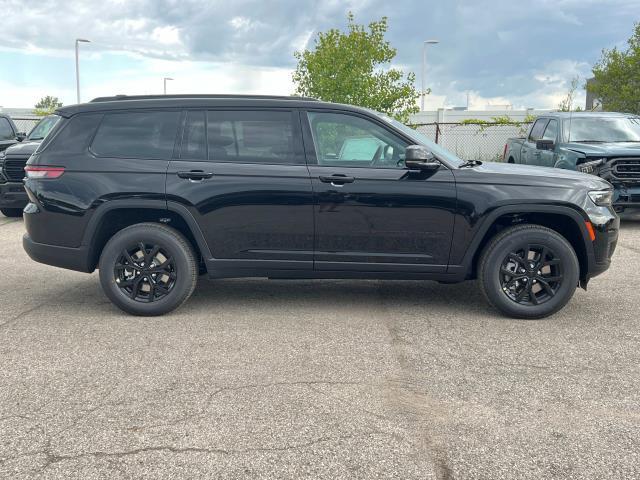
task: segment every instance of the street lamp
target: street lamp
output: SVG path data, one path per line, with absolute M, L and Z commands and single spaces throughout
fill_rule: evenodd
M 86 43 L 90 43 L 90 40 L 77 38 L 75 41 L 75 54 L 76 72 L 76 76 L 77 98 L 77 103 L 80 103 L 80 90 L 79 67 L 79 42 Z
M 437 40 L 427 40 L 423 42 L 422 61 L 421 89 L 421 111 L 425 111 L 425 97 L 426 93 L 425 80 L 426 58 L 426 51 L 427 45 L 434 45 L 440 42 Z
M 164 95 L 168 94 L 167 93 L 167 82 L 168 80 L 170 81 L 175 79 L 169 77 L 165 77 L 163 78 L 164 86 Z

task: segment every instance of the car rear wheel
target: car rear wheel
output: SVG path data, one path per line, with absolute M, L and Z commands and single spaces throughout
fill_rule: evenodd
M 517 318 L 530 319 L 542 318 L 551 315 L 564 307 L 574 294 L 579 278 L 579 265 L 577 257 L 570 243 L 556 231 L 537 225 L 522 225 L 509 228 L 496 235 L 485 248 L 479 261 L 478 278 L 482 292 L 491 304 L 506 315 Z
M 115 234 L 107 243 L 102 252 L 99 263 L 99 271 L 102 288 L 109 299 L 122 310 L 133 315 L 154 316 L 165 314 L 181 306 L 192 294 L 197 282 L 198 274 L 198 265 L 192 247 L 186 238 L 177 231 L 167 226 L 151 223 L 144 223 L 128 227 Z
M 19 208 L 2 208 L 4 209 L 0 209 L 0 211 L 4 216 L 9 217 L 15 218 L 24 216 L 23 215 L 23 210 Z

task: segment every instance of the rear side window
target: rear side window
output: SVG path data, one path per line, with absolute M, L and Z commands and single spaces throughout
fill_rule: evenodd
M 15 139 L 15 134 L 9 122 L 6 118 L 0 117 L 0 141 L 7 140 L 11 140 Z
M 89 145 L 90 140 L 102 118 L 102 114 L 97 114 L 82 114 L 73 116 L 71 119 L 60 121 L 45 138 L 36 151 L 37 154 L 46 149 L 58 153 L 70 154 L 85 153 Z
M 534 142 L 542 138 L 543 133 L 548 119 L 538 119 L 534 124 L 530 133 L 529 138 L 530 141 Z
M 175 143 L 180 112 L 174 111 L 151 111 L 146 112 L 110 113 L 105 114 L 93 141 L 91 148 L 95 155 L 107 157 L 162 159 L 171 159 Z
M 296 146 L 296 139 L 294 138 L 293 113 L 289 111 L 208 111 L 207 119 L 208 158 L 212 161 L 220 161 L 246 163 L 261 163 L 270 164 L 297 163 Z

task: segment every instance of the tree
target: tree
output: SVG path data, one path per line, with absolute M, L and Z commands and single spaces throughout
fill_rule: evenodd
M 640 114 L 640 23 L 636 23 L 633 34 L 628 41 L 628 48 L 623 51 L 614 48 L 610 50 L 603 49 L 601 60 L 593 67 L 594 81 L 587 84 L 587 90 L 602 102 L 603 109 L 611 111 L 619 111 Z
M 41 98 L 35 106 L 35 111 L 36 115 L 43 116 L 51 114 L 55 110 L 63 105 L 57 97 L 48 96 Z
M 377 110 L 393 116 L 404 122 L 408 121 L 409 114 L 419 111 L 417 104 L 419 93 L 414 87 L 415 73 L 408 73 L 405 78 L 403 71 L 389 67 L 397 52 L 384 38 L 387 27 L 387 18 L 372 22 L 368 26 L 368 32 L 365 26 L 356 24 L 352 13 L 348 13 L 348 32 L 343 32 L 335 28 L 318 34 L 313 50 L 296 51 L 294 55 L 298 62 L 293 78 L 296 88 L 296 94 L 314 97 L 320 100 L 357 105 Z
M 573 104 L 578 87 L 579 83 L 579 76 L 575 76 L 571 81 L 569 89 L 566 95 L 563 99 L 558 105 L 558 110 L 562 112 L 576 111 L 580 111 L 583 109 L 579 106 L 574 109 Z

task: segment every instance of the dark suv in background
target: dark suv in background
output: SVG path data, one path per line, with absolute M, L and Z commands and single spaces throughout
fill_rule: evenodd
M 23 140 L 27 136 L 23 133 L 18 131 L 18 128 L 11 118 L 10 116 L 0 113 L 0 153 L 9 147 Z
M 24 247 L 33 260 L 88 273 L 98 268 L 104 293 L 121 309 L 137 315 L 160 315 L 178 307 L 193 293 L 199 273 L 217 277 L 425 279 L 452 283 L 475 278 L 488 301 L 507 315 L 520 318 L 540 318 L 558 311 L 570 300 L 576 288 L 608 268 L 618 237 L 619 220 L 611 206 L 612 185 L 597 177 L 575 172 L 514 165 L 462 161 L 419 133 L 382 114 L 357 107 L 320 102 L 303 97 L 211 96 L 109 97 L 57 110 L 61 119 L 28 161 L 25 185 L 30 201 L 24 211 L 26 230 Z
M 49 115 L 41 120 L 21 142 L 8 147 L 5 151 L 0 152 L 0 212 L 8 217 L 21 217 L 23 208 L 28 204 L 28 198 L 24 188 L 23 181 L 25 174 L 24 168 L 28 159 L 60 118 L 56 115 Z

